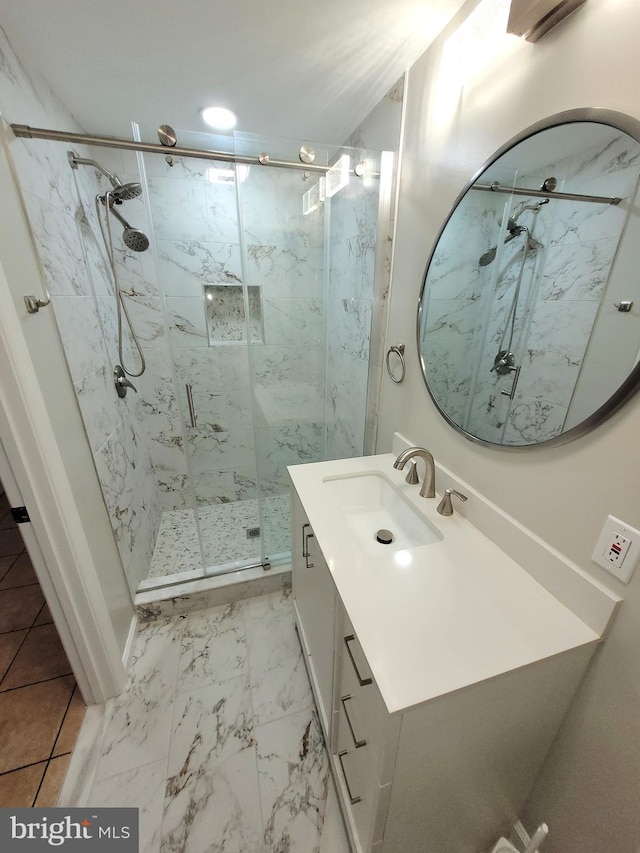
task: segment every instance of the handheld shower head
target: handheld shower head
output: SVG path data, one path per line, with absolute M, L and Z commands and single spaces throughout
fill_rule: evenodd
M 149 246 L 149 239 L 143 232 L 138 229 L 132 227 L 118 212 L 111 204 L 108 208 L 111 214 L 122 224 L 124 229 L 123 240 L 126 246 L 134 251 L 139 252 L 146 251 Z

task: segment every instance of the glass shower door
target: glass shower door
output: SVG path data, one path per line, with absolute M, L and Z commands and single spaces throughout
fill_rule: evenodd
M 286 466 L 363 454 L 378 212 L 379 154 L 326 146 L 317 152 L 315 163 L 332 166 L 329 172 L 178 158 L 145 157 L 147 192 L 165 328 L 149 361 L 159 376 L 145 403 L 155 454 L 153 461 L 164 500 L 163 524 L 176 544 L 176 562 L 196 576 L 288 561 L 290 553 L 289 482 Z M 255 155 L 267 150 L 271 158 L 297 162 L 301 142 L 238 135 L 234 138 L 180 132 L 182 144 Z
M 238 187 L 244 268 L 252 330 L 249 352 L 252 377 L 262 559 L 273 564 L 290 560 L 290 499 L 287 466 L 363 454 L 378 214 L 380 155 L 369 152 L 327 147 L 317 151 L 314 163 L 332 166 L 330 172 L 251 167 Z M 264 150 L 280 159 L 297 160 L 301 143 L 236 134 L 237 153 L 256 155 Z M 353 171 L 358 164 L 365 171 L 359 178 Z

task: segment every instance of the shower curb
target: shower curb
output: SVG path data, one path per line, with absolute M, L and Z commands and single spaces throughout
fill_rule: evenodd
M 266 571 L 261 568 L 244 570 L 176 585 L 164 590 L 156 590 L 137 594 L 134 601 L 136 614 L 141 624 L 163 618 L 185 614 L 207 608 L 278 591 L 291 586 L 291 565 L 287 564 Z

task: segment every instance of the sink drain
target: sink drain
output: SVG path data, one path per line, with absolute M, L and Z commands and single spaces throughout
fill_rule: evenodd
M 376 534 L 376 541 L 381 544 L 392 544 L 394 537 L 391 531 L 387 529 L 379 529 Z

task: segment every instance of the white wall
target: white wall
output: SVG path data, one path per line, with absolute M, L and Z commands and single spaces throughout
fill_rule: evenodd
M 636 39 L 640 28 L 640 4 L 635 0 L 591 0 L 536 45 L 497 32 L 483 35 L 479 26 L 470 47 L 458 53 L 450 47 L 442 53 L 447 39 L 478 3 L 473 0 L 410 72 L 387 346 L 401 340 L 407 344 L 407 380 L 398 387 L 385 378 L 381 407 L 378 451 L 389 451 L 394 429 L 427 446 L 441 462 L 625 599 L 611 634 L 596 657 L 530 799 L 525 819 L 530 827 L 546 819 L 552 831 L 544 853 L 636 853 L 639 841 L 640 741 L 640 570 L 629 586 L 617 583 L 589 559 L 604 519 L 610 513 L 640 527 L 640 456 L 636 446 L 640 423 L 640 396 L 591 434 L 563 447 L 517 452 L 474 445 L 446 425 L 432 405 L 420 374 L 415 339 L 416 307 L 426 260 L 442 221 L 465 182 L 500 145 L 531 124 L 559 111 L 589 106 L 620 110 L 640 119 L 640 64 Z

